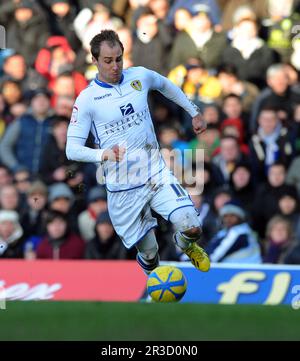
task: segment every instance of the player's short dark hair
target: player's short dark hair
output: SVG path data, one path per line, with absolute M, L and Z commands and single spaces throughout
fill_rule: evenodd
M 122 50 L 122 54 L 124 51 L 124 47 L 122 43 L 119 38 L 118 34 L 115 31 L 111 30 L 104 30 L 95 36 L 94 36 L 90 43 L 91 48 L 91 52 L 94 58 L 97 59 L 99 58 L 101 45 L 103 42 L 107 42 L 111 47 L 116 46 L 114 45 L 119 44 Z

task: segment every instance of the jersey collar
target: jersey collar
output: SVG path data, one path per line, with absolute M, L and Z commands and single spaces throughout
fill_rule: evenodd
M 97 84 L 102 87 L 107 88 L 113 88 L 113 86 L 108 83 L 100 81 L 97 77 L 97 75 L 94 80 L 96 84 Z M 119 83 L 120 85 L 123 82 L 124 78 L 124 74 L 122 73 Z

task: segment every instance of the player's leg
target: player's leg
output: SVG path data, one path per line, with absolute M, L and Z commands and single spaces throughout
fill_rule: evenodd
M 174 224 L 176 232 L 174 236 L 174 241 L 191 260 L 195 267 L 202 271 L 208 271 L 210 267 L 210 262 L 208 257 L 204 250 L 197 244 L 200 241 L 202 232 L 200 222 L 193 204 L 186 190 L 182 187 L 174 176 L 170 174 L 167 179 L 163 179 L 163 184 L 158 189 L 152 197 L 150 205 L 155 211 L 166 219 Z
M 148 275 L 149 274 L 157 267 L 158 267 L 159 263 L 158 245 L 156 239 L 153 229 L 151 229 L 136 245 L 136 247 L 138 251 L 137 256 L 137 260 L 138 264 L 142 267 L 143 271 Z
M 169 216 L 169 220 L 174 224 L 176 231 L 174 235 L 174 240 L 176 244 L 190 259 L 193 265 L 198 269 L 204 272 L 208 271 L 210 267 L 210 263 L 209 258 L 205 251 L 198 244 L 201 239 L 202 232 L 199 220 L 196 212 L 193 207 L 184 207 L 175 209 Z

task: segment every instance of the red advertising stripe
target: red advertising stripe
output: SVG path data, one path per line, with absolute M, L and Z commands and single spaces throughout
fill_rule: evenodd
M 142 295 L 146 286 L 146 277 L 141 270 L 135 261 L 55 261 L 43 260 L 35 261 L 13 260 L 0 260 L 0 287 L 4 288 L 6 295 L 6 299 L 41 299 L 64 300 L 87 300 L 110 301 L 137 301 Z

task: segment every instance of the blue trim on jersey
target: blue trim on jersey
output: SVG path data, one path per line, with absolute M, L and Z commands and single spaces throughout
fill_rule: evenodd
M 147 184 L 143 184 L 132 188 L 121 190 L 114 191 L 110 190 L 106 187 L 107 191 L 109 191 L 111 193 L 116 193 L 120 192 L 127 191 L 135 189 L 140 188 L 146 185 Z
M 108 83 L 100 81 L 97 77 L 97 75 L 94 80 L 96 84 L 97 84 L 102 87 L 107 88 L 113 88 L 113 86 Z M 119 83 L 120 85 L 123 82 L 124 78 L 124 74 L 122 73 Z
M 69 135 L 67 137 L 77 138 L 81 139 L 85 139 L 86 141 L 86 138 L 77 136 Z
M 156 226 L 151 226 L 143 235 L 142 237 L 141 237 L 133 244 L 127 249 L 129 249 L 133 248 L 136 244 L 142 240 L 142 238 L 144 238 L 147 234 L 148 233 L 153 229 L 158 227 L 158 225 L 154 225 Z
M 98 142 L 99 147 L 101 148 L 101 142 L 99 136 L 97 132 L 96 126 L 95 125 L 93 120 L 92 122 L 92 126 L 93 124 L 94 128 Z
M 170 221 L 170 216 L 177 210 L 181 208 L 189 207 L 193 207 L 194 209 L 194 205 L 192 204 L 188 205 L 181 206 L 176 208 L 172 211 L 171 212 L 168 216 L 168 221 Z

